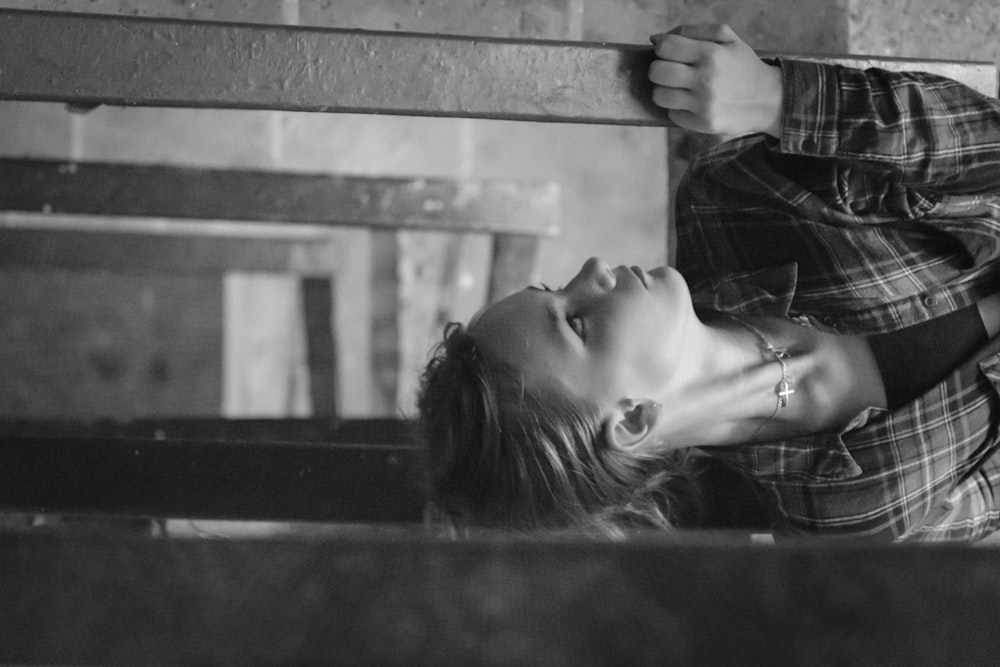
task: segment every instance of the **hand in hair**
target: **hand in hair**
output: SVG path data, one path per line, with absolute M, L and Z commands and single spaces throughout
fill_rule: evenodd
M 735 136 L 759 132 L 779 136 L 783 93 L 780 67 L 764 63 L 747 44 L 726 25 L 687 25 L 650 37 L 657 59 L 650 65 L 649 78 L 654 84 L 653 103 L 668 110 L 670 119 L 681 127 L 703 133 Z

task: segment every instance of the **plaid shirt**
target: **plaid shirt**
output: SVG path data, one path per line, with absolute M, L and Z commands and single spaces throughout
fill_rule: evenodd
M 686 276 L 698 306 L 734 312 L 796 317 L 818 326 L 853 334 L 889 331 L 943 315 L 1000 290 L 1000 103 L 949 80 L 930 75 L 868 71 L 782 60 L 785 96 L 780 140 L 757 135 L 728 142 L 700 156 L 681 184 L 677 199 L 678 269 Z M 843 431 L 754 446 L 714 447 L 703 450 L 759 482 L 768 498 L 778 532 L 858 535 L 900 540 L 975 540 L 1000 527 L 1000 436 L 1000 339 L 995 338 L 944 381 L 908 405 L 894 411 L 871 408 L 856 417 Z

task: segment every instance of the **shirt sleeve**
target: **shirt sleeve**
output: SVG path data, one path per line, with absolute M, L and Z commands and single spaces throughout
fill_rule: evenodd
M 1000 102 L 950 79 L 926 73 L 894 72 L 878 69 L 859 70 L 836 65 L 781 59 L 784 93 L 780 147 L 782 153 L 834 159 L 848 169 L 906 187 L 944 194 L 983 194 L 1000 192 Z

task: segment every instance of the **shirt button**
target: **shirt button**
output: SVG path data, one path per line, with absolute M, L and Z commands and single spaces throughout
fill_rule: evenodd
M 935 296 L 931 295 L 926 295 L 923 299 L 923 304 L 929 308 L 935 306 L 939 300 Z
M 802 150 L 809 152 L 816 150 L 817 146 L 816 142 L 811 138 L 805 138 L 802 143 Z

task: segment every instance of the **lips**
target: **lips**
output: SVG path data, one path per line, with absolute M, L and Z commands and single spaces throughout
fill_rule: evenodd
M 644 288 L 648 289 L 648 286 L 645 273 L 642 269 L 637 266 L 631 266 L 630 269 L 637 277 L 644 287 Z

